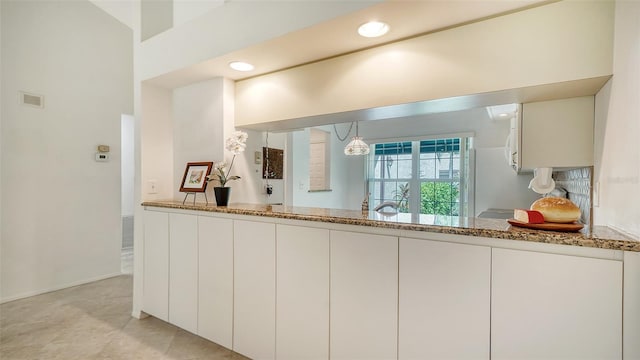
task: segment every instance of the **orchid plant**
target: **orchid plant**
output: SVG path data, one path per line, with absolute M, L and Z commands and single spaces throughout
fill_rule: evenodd
M 230 151 L 233 155 L 229 168 L 227 170 L 227 165 L 225 161 L 215 163 L 213 173 L 207 177 L 208 182 L 215 180 L 219 182 L 221 187 L 226 187 L 228 181 L 240 179 L 240 176 L 234 176 L 230 175 L 234 163 L 235 157 L 245 150 L 248 137 L 247 133 L 242 131 L 234 131 L 225 143 L 226 150 Z

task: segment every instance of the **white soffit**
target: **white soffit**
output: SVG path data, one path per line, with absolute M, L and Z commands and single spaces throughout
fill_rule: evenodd
M 415 1 L 389 0 L 383 3 L 298 31 L 237 51 L 179 70 L 148 80 L 152 84 L 167 88 L 175 88 L 218 76 L 238 80 L 288 68 L 372 47 L 469 23 L 552 2 L 547 0 L 463 0 L 455 1 L 429 0 Z M 357 28 L 360 24 L 373 19 L 384 21 L 390 25 L 392 30 L 384 36 L 377 38 L 365 38 L 358 35 Z M 250 61 L 257 67 L 254 71 L 247 73 L 239 73 L 228 68 L 227 64 L 238 59 Z

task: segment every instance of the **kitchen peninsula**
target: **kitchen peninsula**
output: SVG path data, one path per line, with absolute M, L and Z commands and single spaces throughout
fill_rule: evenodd
M 633 341 L 640 332 L 640 242 L 602 226 L 574 234 L 512 228 L 505 220 L 381 214 L 374 212 L 243 204 L 226 207 L 176 201 L 148 201 L 144 205 L 144 311 L 254 359 L 328 358 L 333 359 L 373 358 L 390 359 L 439 358 L 489 358 L 494 359 L 563 357 L 568 358 L 622 358 L 631 355 Z
M 178 201 L 149 201 L 142 204 L 146 207 L 154 207 L 189 210 L 294 220 L 310 221 L 337 224 L 364 226 L 377 228 L 471 236 L 498 239 L 506 239 L 565 245 L 570 245 L 608 249 L 640 252 L 640 239 L 634 239 L 614 230 L 604 226 L 595 226 L 590 229 L 586 227 L 581 232 L 561 232 L 532 230 L 512 227 L 507 221 L 498 219 L 456 217 L 433 215 L 414 215 L 406 213 L 380 213 L 372 210 L 365 212 L 350 210 L 321 208 L 293 207 L 278 205 L 250 204 L 233 204 L 228 207 L 219 207 L 202 203 L 191 204 Z

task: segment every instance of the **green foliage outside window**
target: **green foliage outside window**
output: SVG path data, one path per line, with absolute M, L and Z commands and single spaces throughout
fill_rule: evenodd
M 455 182 L 423 182 L 421 185 L 421 189 L 420 193 L 421 197 L 421 206 L 420 213 L 425 214 L 445 215 L 458 216 L 459 214 L 459 183 Z
M 455 216 L 459 215 L 459 182 L 423 182 L 421 185 L 420 197 L 421 195 L 421 206 L 420 213 L 427 214 Z M 409 212 L 408 200 L 410 192 L 409 183 L 400 184 L 395 194 L 394 199 L 398 205 L 398 211 L 405 213 Z

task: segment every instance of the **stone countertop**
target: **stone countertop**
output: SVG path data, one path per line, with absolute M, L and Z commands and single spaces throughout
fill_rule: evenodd
M 518 240 L 619 250 L 640 252 L 640 239 L 634 239 L 605 226 L 595 226 L 590 229 L 586 227 L 579 232 L 561 232 L 537 230 L 533 230 L 511 226 L 506 220 L 498 219 L 458 217 L 429 215 L 415 215 L 403 213 L 381 214 L 374 211 L 364 212 L 353 210 L 347 210 L 320 208 L 292 207 L 278 205 L 242 204 L 231 204 L 227 207 L 220 207 L 210 204 L 188 202 L 184 204 L 180 201 L 169 200 L 165 201 L 149 201 L 142 203 L 146 207 L 152 207 L 191 210 L 278 218 L 375 227 L 393 229 L 493 238 Z

